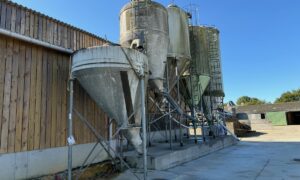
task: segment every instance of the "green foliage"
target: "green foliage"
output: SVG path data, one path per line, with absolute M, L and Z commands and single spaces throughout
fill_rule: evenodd
M 263 100 L 257 99 L 259 98 L 254 98 L 246 96 L 243 96 L 239 98 L 238 99 L 236 103 L 238 103 L 236 104 L 241 106 L 250 105 L 254 105 L 265 104 L 267 103 Z
M 280 103 L 289 102 L 300 101 L 300 88 L 296 90 L 288 91 L 284 93 L 278 98 L 275 101 L 275 103 Z

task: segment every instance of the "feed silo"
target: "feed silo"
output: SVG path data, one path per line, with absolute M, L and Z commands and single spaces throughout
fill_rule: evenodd
M 138 41 L 141 46 L 145 48 L 144 53 L 148 56 L 149 64 L 149 85 L 154 89 L 161 91 L 163 90 L 163 81 L 165 69 L 165 64 L 167 57 L 169 42 L 168 17 L 167 9 L 160 4 L 149 0 L 132 0 L 121 9 L 120 16 L 120 44 L 124 47 L 130 47 L 135 40 L 139 40 Z
M 80 83 L 82 86 L 90 96 L 111 118 L 115 119 L 119 128 L 121 128 L 122 133 L 138 152 L 142 154 L 142 141 L 140 136 L 141 116 L 141 94 L 140 87 L 141 85 L 139 81 L 140 76 L 145 76 L 147 79 L 148 67 L 148 59 L 144 54 L 132 49 L 125 48 L 117 46 L 98 46 L 84 49 L 78 51 L 73 55 L 72 74 Z
M 217 118 L 217 112 L 219 108 L 223 108 L 223 99 L 225 95 L 223 86 L 222 69 L 221 63 L 220 48 L 219 31 L 217 28 L 204 26 L 205 27 L 207 36 L 209 47 L 208 51 L 209 63 L 211 80 L 204 94 L 204 98 L 203 98 L 206 103 L 204 105 L 204 111 L 208 114 Z
M 190 65 L 189 76 L 184 77 L 182 81 L 186 81 L 181 83 L 186 84 L 186 87 L 188 87 L 187 92 L 182 91 L 182 93 L 186 100 L 190 105 L 198 105 L 211 79 L 210 75 L 209 52 L 209 43 L 206 29 L 201 26 L 190 26 L 189 30 L 190 38 L 191 60 Z
M 210 72 L 211 80 L 208 88 L 205 94 L 208 95 L 216 97 L 224 97 L 225 95 L 223 85 L 222 70 L 221 61 L 220 48 L 219 31 L 217 28 L 213 27 L 202 27 L 206 29 L 208 41 L 209 41 L 209 50 L 208 52 L 209 56 L 209 60 Z
M 188 18 L 188 14 L 184 10 L 173 4 L 172 4 L 167 7 L 168 14 L 169 34 L 170 42 L 168 51 L 168 55 L 169 75 L 168 74 L 169 79 L 170 89 L 172 89 L 176 83 L 176 68 L 177 66 L 179 76 L 183 74 L 186 69 L 191 58 L 190 47 L 189 31 Z

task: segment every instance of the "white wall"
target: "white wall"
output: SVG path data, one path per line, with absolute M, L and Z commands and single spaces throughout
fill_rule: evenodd
M 68 151 L 68 147 L 61 147 L 57 148 L 54 148 L 42 150 L 31 151 L 16 153 L 4 154 L 0 154 L 0 179 L 6 179 L 4 180 L 13 179 L 24 179 L 42 176 L 43 175 L 52 174 L 63 171 L 67 169 L 67 165 L 68 157 L 67 155 Z M 94 142 L 89 144 L 73 145 L 73 167 L 79 167 L 82 163 L 94 145 Z M 91 157 L 97 157 L 94 162 L 99 162 L 108 159 L 108 155 L 99 144 Z M 115 146 L 115 141 L 113 141 L 112 146 L 116 147 Z
M 68 147 L 58 147 L 60 148 L 55 148 L 40 150 L 30 151 L 15 153 L 4 154 L 0 154 L 0 180 L 21 179 L 26 179 L 30 178 L 39 177 L 45 175 L 53 174 L 67 170 L 68 154 Z M 73 167 L 80 167 L 90 151 L 96 143 L 91 143 L 89 144 L 82 144 L 73 146 Z M 97 157 L 94 162 L 95 163 L 103 161 L 109 159 L 107 154 L 99 144 L 91 157 Z M 153 141 L 163 141 L 165 138 L 161 135 L 165 132 L 156 132 L 151 134 Z M 115 150 L 117 146 L 117 141 L 113 140 L 111 145 Z

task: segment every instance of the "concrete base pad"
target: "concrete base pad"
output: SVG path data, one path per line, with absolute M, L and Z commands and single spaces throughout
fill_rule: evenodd
M 229 136 L 225 136 L 223 137 L 219 137 L 215 139 L 210 140 L 204 143 L 199 141 L 198 144 L 194 144 L 192 140 L 185 142 L 182 147 L 177 143 L 173 143 L 173 150 L 170 149 L 170 145 L 166 143 L 157 143 L 152 146 L 148 148 L 148 169 L 153 170 L 162 170 L 170 168 L 184 163 L 198 158 L 200 157 L 219 150 L 232 145 L 236 144 L 237 142 L 233 137 Z M 132 168 L 143 168 L 143 160 L 142 156 L 138 156 L 136 152 L 131 151 L 124 153 L 125 159 Z

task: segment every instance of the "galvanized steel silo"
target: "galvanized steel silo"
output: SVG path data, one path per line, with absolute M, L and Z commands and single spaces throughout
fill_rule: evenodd
M 169 48 L 168 53 L 168 58 L 175 58 L 179 60 L 190 60 L 191 58 L 189 37 L 189 33 L 188 16 L 186 12 L 177 6 L 175 5 L 169 5 L 167 9 L 168 13 L 169 34 L 170 40 Z
M 167 60 L 167 56 L 169 43 L 168 16 L 166 8 L 160 4 L 149 0 L 145 0 L 137 1 L 133 0 L 124 6 L 121 11 L 120 16 L 120 44 L 125 47 L 130 47 L 132 43 L 135 39 L 141 40 L 145 49 L 145 52 L 148 57 L 149 63 L 149 85 L 152 87 L 161 91 L 163 88 L 163 82 L 165 67 L 165 61 Z
M 147 79 L 148 71 L 148 59 L 144 54 L 132 49 L 115 46 L 101 46 L 97 47 L 93 47 L 80 50 L 73 55 L 72 74 L 80 83 L 85 90 L 106 113 L 112 118 L 116 120 L 118 127 L 122 129 L 123 134 L 139 153 L 142 153 L 142 141 L 140 136 L 141 116 L 141 105 L 140 101 L 141 95 L 139 79 L 139 74 L 144 74 Z
M 189 86 L 191 92 L 193 92 L 193 97 L 192 97 L 194 105 L 197 105 L 200 101 L 200 100 L 206 89 L 209 83 L 211 78 L 210 75 L 209 52 L 209 43 L 206 29 L 200 26 L 190 26 L 190 43 L 191 53 L 190 72 L 190 76 L 191 76 L 189 80 L 186 80 L 188 84 L 191 83 Z
M 209 52 L 208 50 L 209 55 L 209 59 L 210 73 L 211 79 L 208 89 L 207 87 L 207 91 L 205 94 L 216 97 L 224 97 L 225 95 L 223 86 L 222 67 L 221 63 L 220 44 L 219 31 L 217 28 L 213 27 L 204 27 L 206 30 L 209 43 Z
M 167 9 L 168 13 L 169 34 L 170 40 L 170 41 L 168 53 L 169 69 L 169 77 L 170 87 L 171 89 L 174 85 L 176 80 L 176 75 L 175 68 L 177 62 L 177 66 L 179 74 L 181 76 L 186 69 L 186 68 L 191 58 L 189 32 L 188 17 L 187 13 L 176 5 L 170 4 Z

